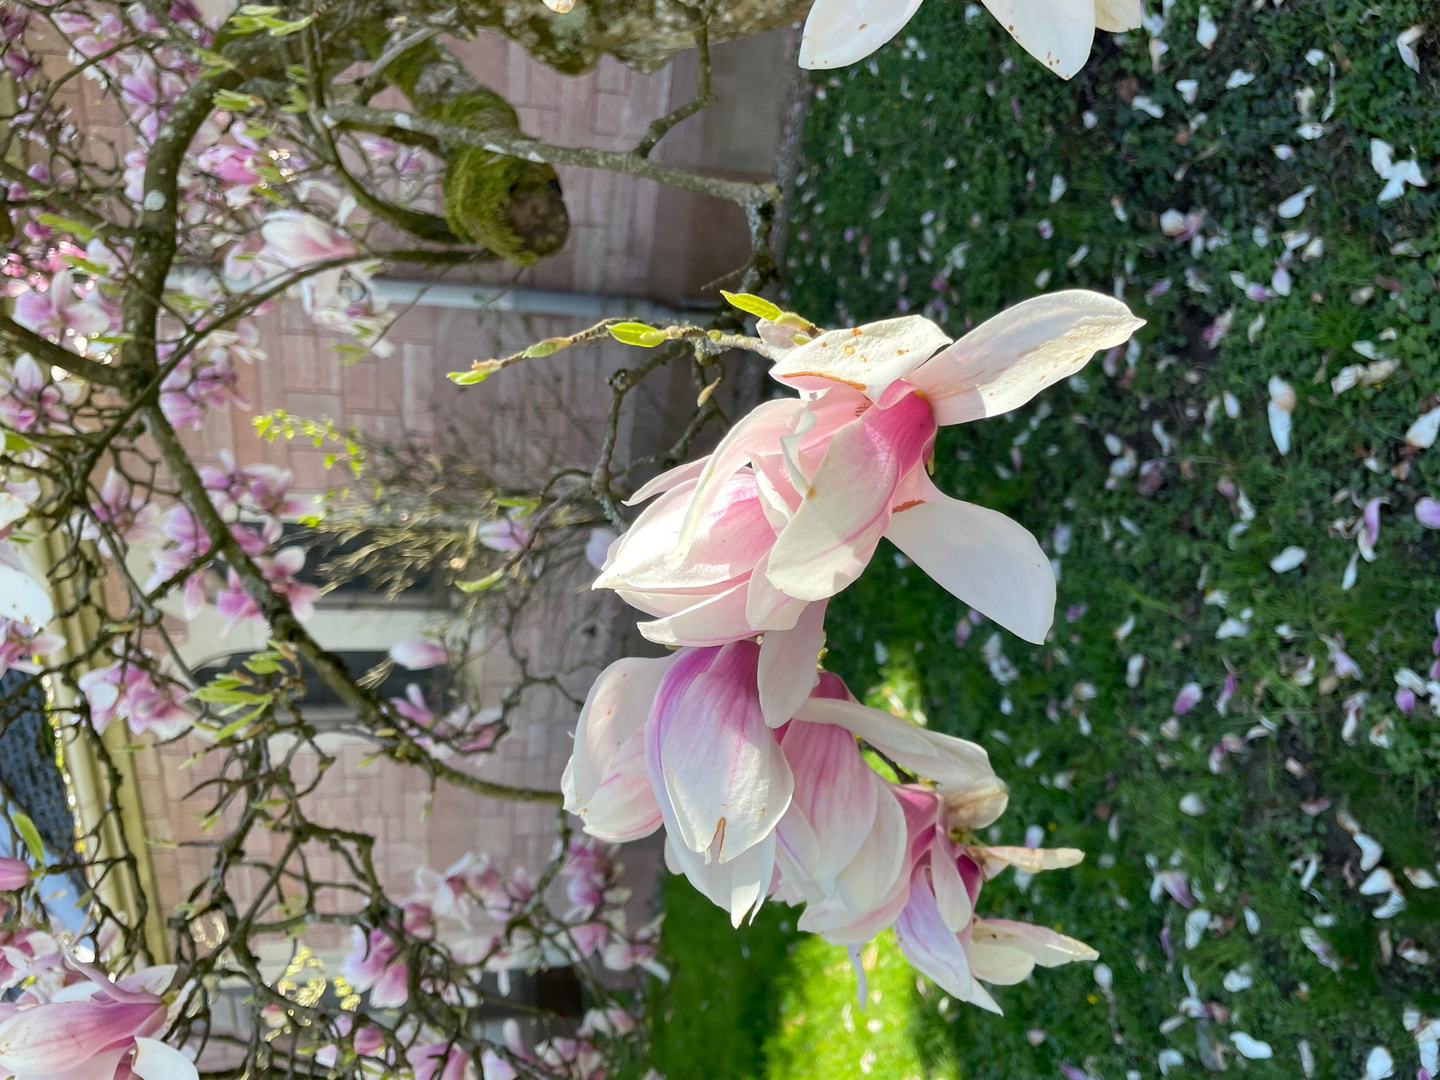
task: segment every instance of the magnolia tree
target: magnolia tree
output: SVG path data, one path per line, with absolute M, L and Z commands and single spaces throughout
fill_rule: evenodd
M 658 975 L 657 925 L 629 926 L 613 844 L 665 829 L 667 861 L 739 922 L 767 900 L 805 906 L 801 925 L 855 949 L 891 925 L 911 961 L 959 999 L 998 1008 L 984 987 L 1095 953 L 1068 936 L 975 915 L 983 880 L 1010 865 L 1033 871 L 1074 864 L 1080 852 L 984 847 L 972 834 L 1003 812 L 1007 795 L 982 749 L 861 706 L 821 661 L 826 600 L 858 577 L 883 535 L 958 596 L 1030 641 L 1045 638 L 1055 598 L 1050 564 L 1021 525 L 938 492 L 925 471 L 938 427 L 1007 412 L 1140 325 L 1118 300 L 1069 292 L 1024 303 L 955 342 L 918 317 L 827 332 L 755 295 L 774 275 L 769 236 L 779 192 L 651 161 L 651 151 L 673 126 L 710 102 L 708 43 L 791 22 L 805 4 L 744 0 L 731 5 L 531 3 L 231 5 L 0 0 L 0 54 L 9 83 L 0 123 L 6 313 L 0 315 L 0 668 L 26 676 L 4 709 L 42 688 L 70 770 L 93 761 L 95 804 L 74 838 L 45 836 L 6 786 L 11 854 L 0 860 L 0 1077 L 173 1080 L 198 1074 L 597 1078 L 644 1057 L 641 980 Z M 510 731 L 511 709 L 481 712 L 462 687 L 390 701 L 319 644 L 303 625 L 318 595 L 281 526 L 308 511 L 274 467 L 196 464 L 183 435 L 238 399 L 238 364 L 268 364 L 257 328 L 291 295 L 315 324 L 346 339 L 336 362 L 385 352 L 390 316 L 370 285 L 387 264 L 421 271 L 502 261 L 526 266 L 563 246 L 569 225 L 555 165 L 610 170 L 737 202 L 750 221 L 752 249 L 732 311 L 707 328 L 610 322 L 453 375 L 463 385 L 607 336 L 655 351 L 612 378 L 610 421 L 595 468 L 513 492 L 487 480 L 437 509 L 432 490 L 407 529 L 464 527 L 442 564 L 473 602 L 522 604 L 560 556 L 591 559 L 605 588 L 650 616 L 642 634 L 676 650 L 663 659 L 623 658 L 603 672 L 580 709 L 574 759 L 550 791 L 481 780 L 476 769 Z M 319 822 L 306 807 L 334 759 L 302 703 L 306 679 L 322 682 L 350 713 L 342 727 L 391 761 L 479 795 L 557 805 L 556 858 L 535 879 L 476 853 L 394 895 L 381 882 L 371 834 Z M 547 144 L 522 133 L 514 109 L 465 70 L 444 43 L 487 26 L 505 32 L 563 71 L 581 70 L 607 52 L 645 69 L 698 45 L 702 70 L 696 101 L 656 120 L 628 152 Z M 137 739 L 190 739 L 211 767 L 191 798 L 211 828 L 213 866 L 176 911 L 151 912 L 119 731 Z M 1138 25 L 1138 3 L 989 2 L 1024 47 L 1065 78 L 1082 64 L 1096 30 Z M 616 461 L 615 425 L 627 394 L 668 364 L 691 364 L 701 391 L 693 419 L 669 450 L 643 460 Z M 917 7 L 820 0 L 807 20 L 800 60 L 812 68 L 851 63 L 878 48 Z M 269 648 L 207 680 L 185 664 L 164 611 L 192 615 L 208 602 L 232 625 L 263 623 Z M 723 415 L 711 397 L 724 355 L 740 347 L 770 360 L 779 394 L 733 425 L 710 456 L 686 462 L 692 440 Z M 502 1031 L 486 1025 L 512 974 L 559 964 L 577 972 L 589 1011 L 568 1025 L 517 1000 Z M 464 666 L 451 640 L 402 642 L 386 667 Z M 322 422 L 269 417 L 269 434 L 333 439 L 357 472 L 368 452 Z M 124 121 L 117 142 L 83 128 L 68 105 L 80 84 Z M 317 926 L 351 936 L 340 970 L 325 971 L 304 942 Z M 374 523 L 377 505 L 337 509 L 341 521 Z M 266 942 L 288 949 L 283 975 L 262 961 Z M 242 1024 L 217 1019 L 220 995 L 241 1003 Z M 312 868 L 321 851 L 342 869 L 329 877 Z M 590 836 L 570 835 L 561 802 Z

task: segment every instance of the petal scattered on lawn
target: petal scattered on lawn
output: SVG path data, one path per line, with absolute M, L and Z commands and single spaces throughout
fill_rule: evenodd
M 1270 561 L 1270 568 L 1277 573 L 1285 573 L 1298 567 L 1306 561 L 1307 555 L 1306 549 L 1294 545 L 1288 546 Z

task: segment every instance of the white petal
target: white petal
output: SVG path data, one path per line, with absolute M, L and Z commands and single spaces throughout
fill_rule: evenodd
M 1433 446 L 1440 431 L 1440 406 L 1426 412 L 1411 425 L 1405 435 L 1405 441 L 1412 446 L 1423 449 Z
M 826 69 L 846 66 L 864 58 L 879 49 L 906 25 L 920 5 L 921 0 L 907 0 L 902 4 L 887 3 L 883 0 L 817 0 L 807 19 L 802 37 L 798 66 L 805 69 Z
M 997 511 L 944 496 L 923 476 L 917 477 L 928 490 L 924 501 L 893 515 L 884 535 L 943 588 L 1026 641 L 1042 644 L 1053 622 L 1056 592 L 1054 569 L 1033 535 L 1018 523 Z
M 1097 351 L 1124 343 L 1145 321 L 1135 317 L 1123 303 L 1103 294 L 1084 290 L 1067 290 L 1026 300 L 989 319 L 921 366 L 907 380 L 924 391 L 941 426 L 1004 414 L 1024 404 L 1042 390 L 1080 370 Z
M 197 1080 L 198 1074 L 195 1064 L 181 1052 L 156 1039 L 136 1037 L 135 1042 L 135 1053 L 130 1070 L 141 1080 Z
M 986 942 L 973 942 L 970 949 L 971 970 L 975 977 L 996 985 L 1014 985 L 1024 980 L 1036 965 L 1035 956 L 1018 948 Z
M 1268 405 L 1269 424 L 1275 445 L 1282 455 L 1288 454 L 1291 446 L 1291 414 L 1272 400 Z
M 1378 1046 L 1371 1050 L 1367 1057 L 1365 1069 L 1365 1080 L 1383 1080 L 1393 1074 L 1394 1068 L 1394 1060 L 1387 1048 Z
M 1096 23 L 1096 10 L 1093 4 L 1078 0 L 985 0 L 985 5 L 999 22 L 1026 51 L 1063 79 L 1069 79 L 1079 71 L 1089 57 Z
M 1304 548 L 1289 545 L 1270 561 L 1271 569 L 1277 573 L 1284 573 L 1297 568 L 1304 563 L 1308 555 Z
M 952 341 L 939 326 L 920 316 L 906 316 L 853 328 L 833 330 L 788 353 L 771 368 L 771 376 L 792 385 L 822 390 L 827 383 L 842 383 L 861 391 L 873 400 L 878 400 L 891 383 L 906 376 Z
M 976 744 L 925 729 L 887 713 L 853 702 L 812 697 L 795 715 L 797 721 L 827 723 L 843 727 L 875 747 L 903 768 L 934 781 L 941 786 L 941 795 L 950 787 L 961 788 L 971 785 L 990 785 L 996 779 L 985 750 Z
M 766 631 L 761 644 L 758 675 L 760 703 L 767 724 L 771 727 L 778 727 L 788 722 L 808 699 L 817 677 L 818 656 L 825 639 L 823 626 L 826 602 L 808 604 L 793 629 Z
M 19 557 L 12 552 L 8 543 L 0 543 L 0 616 L 29 623 L 36 628 L 43 628 L 53 618 L 53 605 L 46 589 L 22 568 Z
M 1230 1037 L 1238 1053 L 1249 1059 L 1267 1059 L 1273 1057 L 1273 1051 L 1269 1044 L 1256 1039 L 1245 1033 L 1236 1031 L 1232 1033 Z
M 1041 967 L 1051 968 L 1075 961 L 1096 959 L 1100 954 L 1085 943 L 1044 927 L 1021 922 L 993 919 L 977 920 L 972 925 L 972 943 L 977 944 L 987 943 L 1006 946 L 1028 952 Z

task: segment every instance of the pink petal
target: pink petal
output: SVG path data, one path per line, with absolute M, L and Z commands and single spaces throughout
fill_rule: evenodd
M 929 407 L 921 395 L 909 393 L 889 409 L 873 408 L 835 435 L 798 511 L 778 537 L 770 554 L 767 576 L 775 587 L 791 597 L 813 601 L 829 598 L 855 580 L 863 570 L 890 521 L 898 482 L 920 464 L 932 444 L 935 430 Z
M 1430 497 L 1423 497 L 1417 503 L 1415 509 L 1415 515 L 1420 524 L 1433 529 L 1440 529 L 1440 502 Z
M 969 1000 L 973 987 L 969 961 L 965 949 L 955 931 L 944 922 L 924 866 L 917 866 L 913 874 L 908 902 L 893 926 L 896 939 L 909 962 L 950 994 L 962 1000 Z
M 1080 370 L 1097 351 L 1125 343 L 1145 321 L 1135 317 L 1123 303 L 1103 294 L 1081 290 L 1067 290 L 1027 300 L 986 321 L 914 372 L 908 380 L 927 394 L 939 425 L 955 424 L 1006 413 L 1028 402 L 1040 391 Z M 1020 16 L 1026 25 L 1035 25 L 1043 18 L 1032 11 Z M 1073 4 L 1068 0 L 1045 0 L 1046 4 L 1062 2 L 1079 13 L 1087 4 Z
M 24 860 L 6 857 L 0 857 L 0 892 L 12 892 L 23 888 L 29 884 L 31 874 L 29 865 Z
M 893 793 L 891 786 L 872 771 L 871 782 L 876 792 L 876 808 L 874 821 L 860 848 L 835 879 L 837 897 L 852 910 L 862 912 L 884 907 L 888 899 L 896 894 L 908 874 L 906 817 L 903 808 Z
M 771 368 L 771 377 L 802 389 L 825 389 L 837 382 L 861 391 L 872 401 L 878 401 L 893 382 L 907 376 L 952 340 L 937 325 L 920 316 L 906 316 L 849 329 L 832 330 L 787 354 Z M 819 6 L 832 0 L 820 0 Z
M 892 516 L 884 534 L 921 569 L 952 594 L 1027 641 L 1043 643 L 1053 622 L 1056 591 L 1053 567 L 1036 539 L 1020 524 L 994 510 L 950 498 L 939 491 L 922 471 L 917 470 L 896 495 L 904 509 Z
M 921 0 L 906 0 L 902 3 L 887 3 L 874 0 L 818 0 L 811 10 L 806 22 L 801 43 L 799 66 L 805 69 L 826 69 L 846 66 L 873 54 L 904 27 L 919 8 Z
M 404 1005 L 408 999 L 408 966 L 402 962 L 394 962 L 388 966 L 370 991 L 370 1003 L 374 1008 L 385 1009 L 399 1008 Z
M 778 399 L 763 403 L 735 424 L 712 453 L 698 479 L 681 525 L 674 550 L 670 556 L 672 565 L 680 565 L 699 535 L 712 507 L 728 479 L 755 455 L 774 452 L 780 437 L 790 431 L 804 413 L 804 404 L 793 399 Z
M 448 652 L 443 644 L 425 639 L 408 639 L 395 643 L 389 650 L 390 657 L 396 664 L 409 670 L 423 670 L 442 666 L 448 663 Z
M 639 623 L 637 628 L 647 640 L 660 644 L 699 647 L 717 646 L 751 637 L 755 634 L 746 617 L 747 585 L 743 582 L 726 591 L 702 600 L 683 610 L 656 620 Z M 628 589 L 617 589 L 617 594 L 631 604 L 645 610 L 647 596 Z
M 734 859 L 772 833 L 790 803 L 794 783 L 791 770 L 760 710 L 757 686 L 758 646 L 751 642 L 739 642 L 722 648 L 706 671 L 695 678 L 679 707 L 681 716 L 664 737 L 661 752 L 663 782 L 680 829 L 679 840 L 692 852 L 707 852 L 721 863 Z
M 0 1068 L 21 1075 L 43 1076 L 81 1065 L 105 1051 L 128 1049 L 136 1034 L 153 1034 L 157 1016 L 163 1025 L 165 1007 L 157 1002 L 128 1004 L 86 1000 L 47 1003 L 21 1009 L 0 1025 Z
M 950 788 L 963 789 L 973 785 L 989 789 L 998 782 L 983 748 L 976 744 L 925 729 L 885 712 L 850 701 L 813 697 L 795 714 L 798 722 L 833 724 L 844 728 L 879 750 L 903 768 L 936 782 L 943 796 Z M 980 827 L 991 822 L 985 821 L 967 827 Z
M 862 756 L 854 737 L 843 728 L 820 724 L 789 724 L 780 743 L 794 776 L 794 792 L 790 807 L 777 827 L 780 846 L 797 871 L 818 884 L 826 894 L 833 892 L 835 878 L 859 852 L 873 828 L 878 802 L 874 774 Z
M 825 639 L 823 624 L 827 601 L 807 604 L 793 629 L 766 631 L 760 649 L 758 672 L 759 701 L 767 724 L 773 728 L 787 723 L 807 700 L 816 682 L 818 658 Z
M 696 502 L 699 481 L 684 481 L 643 511 L 615 548 L 594 587 L 695 594 L 716 590 L 746 576 L 774 542 L 775 531 L 765 513 L 753 471 L 738 467 L 731 475 L 712 484 L 708 495 L 709 505 L 683 558 L 673 558 L 683 526 Z

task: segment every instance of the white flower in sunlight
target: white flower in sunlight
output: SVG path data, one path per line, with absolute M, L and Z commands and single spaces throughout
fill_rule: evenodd
M 1139 27 L 1144 17 L 1143 0 L 984 0 L 985 6 L 1025 50 L 1064 80 L 1076 74 L 1088 59 L 1096 30 L 1121 32 Z M 798 62 L 803 69 L 827 69 L 848 66 L 876 52 L 911 20 L 922 0 L 817 0 L 806 20 Z

